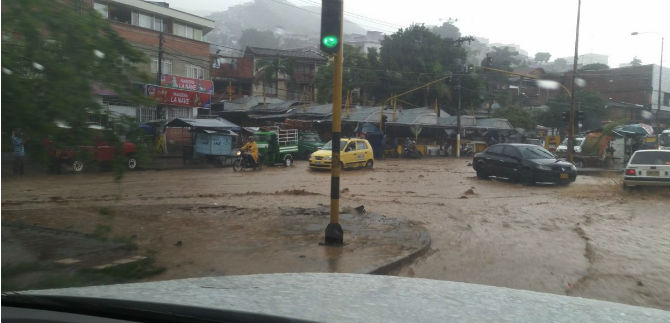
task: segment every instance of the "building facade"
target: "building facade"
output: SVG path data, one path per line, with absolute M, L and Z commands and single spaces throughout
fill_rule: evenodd
M 611 111 L 617 115 L 630 116 L 634 120 L 640 115 L 639 111 L 633 111 L 643 109 L 649 111 L 653 114 L 654 123 L 658 123 L 660 127 L 670 125 L 670 68 L 663 67 L 662 84 L 659 89 L 660 65 L 642 65 L 592 71 L 579 71 L 577 76 L 586 81 L 585 89 L 600 93 L 604 98 L 610 100 L 610 107 L 621 107 L 622 111 Z M 569 84 L 571 72 L 565 74 L 565 84 Z M 661 104 L 659 107 L 658 96 L 660 92 L 661 98 Z
M 385 36 L 382 32 L 374 31 L 367 31 L 365 35 L 359 34 L 350 34 L 344 35 L 344 43 L 358 48 L 361 54 L 367 55 L 369 49 L 374 49 L 379 52 L 381 48 L 381 42 Z
M 103 105 L 113 114 L 120 114 L 136 117 L 139 123 L 151 120 L 167 120 L 179 117 L 188 118 L 197 116 L 197 108 L 209 105 L 213 91 L 210 73 L 210 44 L 204 41 L 204 36 L 214 28 L 214 21 L 170 8 L 166 2 L 153 2 L 138 0 L 91 0 L 91 6 L 108 20 L 117 33 L 134 47 L 144 53 L 150 59 L 139 67 L 155 79 L 154 83 L 145 85 L 146 94 L 155 98 L 159 104 L 155 106 L 132 107 L 117 101 L 115 96 L 107 91 L 98 92 Z
M 255 47 L 247 47 L 242 57 L 234 57 L 215 55 L 213 59 L 213 66 L 217 66 L 212 72 L 216 90 L 215 97 L 224 99 L 229 97 L 236 98 L 242 96 L 258 96 L 273 97 L 286 100 L 313 101 L 316 96 L 316 91 L 314 82 L 318 68 L 326 64 L 328 60 L 317 49 L 309 48 L 283 50 Z

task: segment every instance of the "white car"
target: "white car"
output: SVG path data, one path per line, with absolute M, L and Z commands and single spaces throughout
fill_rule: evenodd
M 624 172 L 623 183 L 624 188 L 629 188 L 635 186 L 666 186 L 670 187 L 670 151 L 662 150 L 639 150 L 634 152 L 627 165 Z
M 581 153 L 583 144 L 585 143 L 585 138 L 583 137 L 578 137 L 574 139 L 574 152 L 577 153 Z M 567 151 L 567 145 L 568 138 L 565 138 L 563 142 L 557 147 L 557 153 L 566 153 Z

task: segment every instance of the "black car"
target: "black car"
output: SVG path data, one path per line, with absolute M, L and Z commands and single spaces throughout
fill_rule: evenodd
M 562 160 L 557 159 L 553 154 L 543 148 L 536 145 L 524 144 L 498 144 L 490 146 L 484 151 L 475 155 L 473 162 L 473 166 L 479 178 L 487 178 L 490 176 L 502 177 L 521 182 L 531 185 L 537 182 L 569 183 L 575 181 L 577 174 L 577 169 L 572 163 Z

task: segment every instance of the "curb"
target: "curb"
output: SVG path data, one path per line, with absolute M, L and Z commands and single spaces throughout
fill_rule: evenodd
M 585 169 L 578 169 L 577 172 L 578 175 L 596 175 L 608 173 L 610 174 L 615 173 L 623 173 L 624 169 L 604 169 L 592 168 L 589 168 Z
M 430 248 L 431 244 L 431 240 L 430 235 L 424 227 L 424 230 L 418 238 L 422 242 L 422 246 L 416 250 L 404 255 L 394 258 L 385 264 L 381 265 L 375 265 L 371 266 L 364 270 L 355 273 L 371 274 L 376 275 L 384 275 L 395 269 L 397 269 L 409 263 L 425 253 Z

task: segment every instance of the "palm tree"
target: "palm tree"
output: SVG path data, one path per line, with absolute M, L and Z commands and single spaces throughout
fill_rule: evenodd
M 276 58 L 271 58 L 260 60 L 257 65 L 256 78 L 263 80 L 263 93 L 265 93 L 265 84 L 274 83 L 277 91 L 277 96 L 279 96 L 279 73 L 281 73 L 289 75 L 289 82 L 293 83 L 293 77 L 294 63 L 292 59 L 283 59 L 277 56 Z

